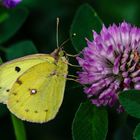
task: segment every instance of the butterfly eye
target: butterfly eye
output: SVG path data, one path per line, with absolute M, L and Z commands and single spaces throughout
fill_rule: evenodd
M 59 51 L 59 56 L 61 57 L 65 56 L 63 57 L 66 57 L 66 53 L 63 49 L 62 47 L 60 53 Z

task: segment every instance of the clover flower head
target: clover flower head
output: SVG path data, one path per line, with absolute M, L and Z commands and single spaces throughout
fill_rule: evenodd
M 119 92 L 124 90 L 135 89 L 139 90 L 140 88 L 140 29 L 125 22 L 123 22 L 118 26 L 114 24 L 110 26 L 107 28 L 103 25 L 101 32 L 98 35 L 94 30 L 93 33 L 94 40 L 90 42 L 87 38 L 87 47 L 83 49 L 82 53 L 81 51 L 82 56 L 77 57 L 77 59 L 82 69 L 78 74 L 79 75 L 78 79 L 81 84 L 85 85 L 84 91 L 87 95 L 87 96 L 91 101 L 91 102 L 97 106 L 107 106 L 107 105 L 111 107 L 117 105 L 119 110 L 119 107 L 122 111 L 123 110 L 121 106 L 118 101 L 118 96 Z
M 17 6 L 22 0 L 2 0 L 3 5 L 7 8 L 13 8 Z

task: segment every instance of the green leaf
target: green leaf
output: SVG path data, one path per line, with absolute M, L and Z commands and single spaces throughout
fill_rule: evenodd
M 96 107 L 90 103 L 88 102 L 86 102 L 81 104 L 77 112 L 76 113 L 73 123 L 72 130 L 73 136 L 73 140 L 105 140 L 108 129 L 108 115 L 105 109 Z
M 129 115 L 134 116 L 132 117 L 140 118 L 140 91 L 138 90 L 127 90 L 129 91 L 124 91 L 119 94 L 119 100 L 122 105 Z
M 92 8 L 92 7 L 87 4 L 85 4 L 81 6 L 76 13 L 76 14 L 73 20 L 70 32 L 70 36 L 71 36 L 72 43 L 74 46 L 76 50 L 77 51 L 79 52 L 80 51 L 86 46 L 86 42 L 85 38 L 88 38 L 89 40 L 93 39 L 93 35 L 92 30 L 94 30 L 98 32 L 100 31 L 102 26 L 102 22 L 99 18 L 96 13 Z M 74 33 L 76 33 L 76 36 L 73 36 Z
M 1 23 L 8 19 L 9 18 L 9 14 L 6 12 L 2 12 L 0 15 L 0 23 Z M 0 10 L 0 12 L 1 12 L 1 11 Z
M 70 82 L 70 86 L 66 89 L 69 90 L 73 90 L 78 88 L 82 88 L 84 87 L 80 84 L 75 82 L 71 84 Z
M 35 46 L 32 41 L 23 41 L 21 42 L 20 42 L 11 46 L 8 48 L 7 48 L 6 52 L 6 56 L 7 60 L 15 59 L 16 58 L 31 54 L 37 53 L 37 50 Z
M 12 114 L 11 115 L 12 120 L 15 133 L 16 139 L 17 140 L 26 140 L 26 134 L 23 121 L 17 118 Z
M 136 140 L 140 140 L 140 122 L 136 127 L 133 134 L 133 138 Z
M 12 9 L 14 10 L 10 10 L 8 14 L 8 17 L 3 17 L 6 18 L 0 25 L 0 44 L 4 43 L 6 41 L 14 35 L 19 29 L 23 24 L 25 21 L 28 15 L 28 13 L 26 9 Z
M 2 64 L 2 59 L 0 57 L 0 64 Z

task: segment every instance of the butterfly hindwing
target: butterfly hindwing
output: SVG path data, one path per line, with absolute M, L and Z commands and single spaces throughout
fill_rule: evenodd
M 20 76 L 19 75 L 18 79 L 13 85 L 10 91 L 7 104 L 10 111 L 14 113 L 17 117 L 21 118 L 21 119 L 33 122 L 40 122 L 40 123 L 49 121 L 55 117 L 59 109 L 63 99 L 65 85 L 67 72 L 67 64 L 61 59 L 56 63 L 52 63 L 46 62 L 40 63 L 34 66 L 33 66 L 25 72 Z
M 7 98 L 9 94 L 9 92 L 12 87 L 12 86 L 18 78 L 21 75 L 27 70 L 33 66 L 42 62 L 50 61 L 54 61 L 54 60 L 50 55 L 42 54 L 34 54 L 36 55 L 31 55 L 10 61 L 1 65 L 0 66 L 0 102 L 6 103 L 7 102 Z

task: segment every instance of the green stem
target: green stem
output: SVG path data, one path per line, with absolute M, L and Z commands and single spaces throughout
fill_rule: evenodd
M 19 119 L 12 114 L 11 113 L 11 117 L 13 125 L 16 138 L 16 140 L 28 140 L 26 138 L 26 134 L 24 125 L 23 121 Z

